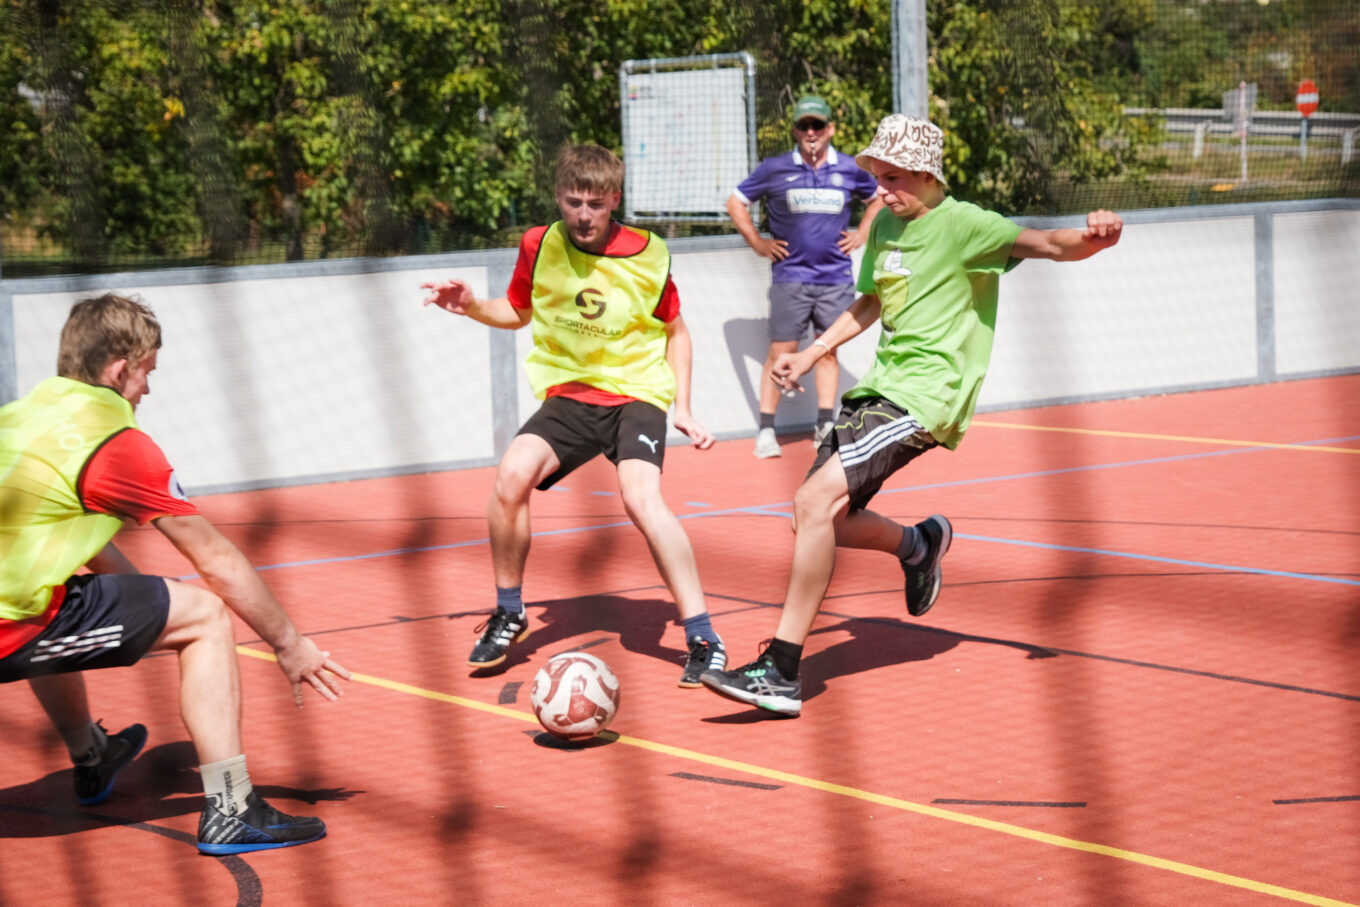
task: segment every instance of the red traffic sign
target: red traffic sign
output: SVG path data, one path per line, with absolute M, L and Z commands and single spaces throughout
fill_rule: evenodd
M 1298 109 L 1303 117 L 1309 117 L 1317 110 L 1319 98 L 1317 86 L 1311 79 L 1306 79 L 1299 84 L 1296 99 Z

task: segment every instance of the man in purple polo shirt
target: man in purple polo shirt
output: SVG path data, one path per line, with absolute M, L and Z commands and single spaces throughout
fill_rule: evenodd
M 773 261 L 769 320 L 770 346 L 762 369 L 759 393 L 760 419 L 754 454 L 763 459 L 782 455 L 774 428 L 775 412 L 781 391 L 771 378 L 772 365 L 782 353 L 795 353 L 810 324 L 819 335 L 855 300 L 849 253 L 865 243 L 873 218 L 883 206 L 873 176 L 857 166 L 853 157 L 841 156 L 831 144 L 835 129 L 828 103 L 818 96 L 803 96 L 794 107 L 792 133 L 797 145 L 792 152 L 767 158 L 734 190 L 725 205 L 736 227 L 755 253 Z M 839 376 L 837 357 L 829 350 L 816 364 L 814 375 L 818 404 L 814 443 L 819 444 L 830 433 Z M 761 237 L 753 222 L 747 206 L 766 199 L 771 238 Z M 848 230 L 853 197 L 868 202 L 857 230 Z

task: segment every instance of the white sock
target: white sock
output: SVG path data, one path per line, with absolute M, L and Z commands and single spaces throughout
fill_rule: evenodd
M 241 815 L 247 808 L 246 801 L 253 789 L 246 766 L 246 757 L 242 754 L 225 760 L 200 766 L 200 770 L 205 794 L 211 804 L 220 812 L 229 816 Z

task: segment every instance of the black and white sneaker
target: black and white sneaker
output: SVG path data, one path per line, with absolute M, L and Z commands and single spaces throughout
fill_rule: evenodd
M 117 776 L 139 753 L 147 740 L 147 730 L 142 724 L 134 724 L 113 735 L 105 735 L 105 751 L 99 762 L 91 766 L 78 765 L 74 766 L 74 785 L 78 803 L 84 806 L 94 805 L 104 802 L 112 793 Z M 102 724 L 96 722 L 99 734 L 104 734 Z
M 487 621 L 477 627 L 478 631 L 484 631 L 469 656 L 468 663 L 477 668 L 491 667 L 504 661 L 507 649 L 511 643 L 522 641 L 528 634 L 527 614 L 523 612 L 510 612 L 498 606 Z
M 784 678 L 768 654 L 762 653 L 754 662 L 730 671 L 705 671 L 701 677 L 703 685 L 725 697 L 796 718 L 801 712 L 801 677 L 790 680 Z
M 952 538 L 952 527 L 948 519 L 941 515 L 933 515 L 915 526 L 924 538 L 927 548 L 923 559 L 915 564 L 908 564 L 904 559 L 901 563 L 905 578 L 905 595 L 908 613 L 912 616 L 923 616 L 934 604 L 939 594 L 942 581 L 941 561 L 949 548 Z
M 683 688 L 696 688 L 701 686 L 701 675 L 707 670 L 720 671 L 726 666 L 726 653 L 722 642 L 711 643 L 699 636 L 689 638 L 688 645 L 689 652 L 686 664 L 678 685 Z
M 210 802 L 205 805 L 201 814 L 197 838 L 197 849 L 202 853 L 212 855 L 227 855 L 294 846 L 310 843 L 326 836 L 325 824 L 318 818 L 287 815 L 274 808 L 252 791 L 247 798 L 247 809 L 238 816 L 229 816 L 221 812 Z

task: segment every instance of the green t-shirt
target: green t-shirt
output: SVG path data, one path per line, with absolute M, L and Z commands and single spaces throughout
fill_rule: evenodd
M 1000 275 L 1019 262 L 1008 255 L 1022 228 L 997 214 L 948 197 L 940 205 L 916 220 L 902 220 L 885 207 L 872 224 L 857 282 L 858 291 L 880 297 L 882 332 L 872 368 L 844 396 L 845 401 L 872 396 L 885 398 L 910 412 L 942 446 L 955 449 L 966 431 L 988 367 L 994 332 Z

